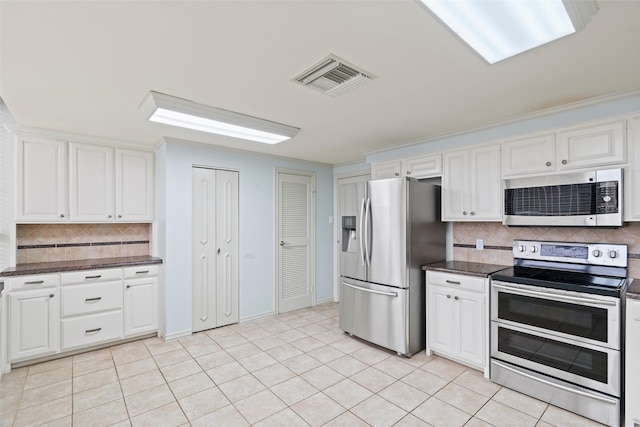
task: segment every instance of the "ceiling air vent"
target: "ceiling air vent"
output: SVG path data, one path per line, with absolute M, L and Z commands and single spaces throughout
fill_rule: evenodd
M 322 92 L 331 96 L 336 96 L 348 91 L 369 81 L 375 77 L 371 74 L 360 69 L 335 56 L 330 55 L 319 63 L 307 70 L 292 79 L 294 81 Z

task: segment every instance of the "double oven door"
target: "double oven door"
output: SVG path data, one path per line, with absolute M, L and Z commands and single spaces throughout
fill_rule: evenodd
M 620 378 L 621 357 L 620 298 L 588 294 L 498 281 L 493 281 L 491 295 L 491 357 L 613 396 L 619 397 L 621 389 Z

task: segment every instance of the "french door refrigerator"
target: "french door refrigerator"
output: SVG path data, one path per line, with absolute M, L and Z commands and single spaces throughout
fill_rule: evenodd
M 440 187 L 408 178 L 391 178 L 343 185 L 339 187 L 341 231 L 340 246 L 340 288 L 339 327 L 350 334 L 394 351 L 408 357 L 425 348 L 425 281 L 422 265 L 445 260 L 446 254 L 446 225 L 441 222 Z

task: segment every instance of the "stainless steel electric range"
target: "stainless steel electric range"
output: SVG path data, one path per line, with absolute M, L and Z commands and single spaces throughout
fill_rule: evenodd
M 627 245 L 526 241 L 514 241 L 514 267 L 493 274 L 491 288 L 491 347 L 490 377 L 492 381 L 605 424 L 619 426 L 623 418 L 624 316 L 625 295 L 627 286 Z

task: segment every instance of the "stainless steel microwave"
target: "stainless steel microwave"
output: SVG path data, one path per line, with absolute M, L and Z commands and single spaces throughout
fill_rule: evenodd
M 510 179 L 504 180 L 504 207 L 503 224 L 511 226 L 587 226 L 620 227 L 623 223 L 622 201 L 623 197 L 622 185 L 623 169 L 614 169 Z

